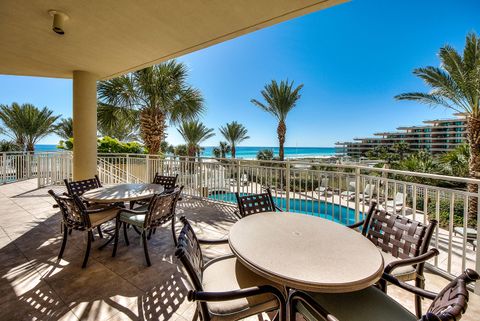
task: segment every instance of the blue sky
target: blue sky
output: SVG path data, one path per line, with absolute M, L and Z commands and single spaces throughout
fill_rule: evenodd
M 237 120 L 247 127 L 251 139 L 244 142 L 244 146 L 277 146 L 275 119 L 251 104 L 251 98 L 260 98 L 260 89 L 271 80 L 289 79 L 304 84 L 301 100 L 287 119 L 287 146 L 333 146 L 336 141 L 367 136 L 379 131 L 393 130 L 400 125 L 417 125 L 423 120 L 450 116 L 451 112 L 441 108 L 434 109 L 411 102 L 395 101 L 392 96 L 407 91 L 426 90 L 422 82 L 412 75 L 412 68 L 429 65 L 438 65 L 437 52 L 441 46 L 448 43 L 459 50 L 463 48 L 466 34 L 470 31 L 480 32 L 480 1 L 415 0 L 393 1 L 354 0 L 347 3 L 270 27 L 179 58 L 190 70 L 190 83 L 200 89 L 205 96 L 207 111 L 201 120 L 208 126 L 216 129 L 227 122 Z M 21 103 L 29 102 L 41 107 L 47 106 L 65 117 L 71 116 L 72 85 L 70 80 L 6 76 L 0 77 L 0 104 L 8 104 L 14 101 Z M 183 142 L 175 128 L 169 128 L 168 142 L 178 144 Z M 217 130 L 217 135 L 206 142 L 205 146 L 216 145 L 221 138 Z M 58 141 L 58 137 L 50 135 L 41 142 L 52 145 Z

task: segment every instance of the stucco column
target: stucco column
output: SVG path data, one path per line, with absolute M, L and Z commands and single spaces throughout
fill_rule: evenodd
M 96 164 L 97 160 L 97 102 L 96 87 L 97 75 L 84 71 L 73 71 L 73 134 L 74 138 L 73 151 L 73 179 L 76 180 L 91 178 L 96 174 L 97 170 Z

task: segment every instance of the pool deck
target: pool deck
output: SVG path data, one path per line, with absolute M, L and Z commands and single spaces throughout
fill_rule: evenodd
M 168 227 L 159 229 L 149 242 L 152 266 L 146 267 L 138 235 L 130 233 L 131 245 L 125 247 L 121 237 L 116 259 L 111 257 L 111 245 L 100 251 L 95 241 L 87 269 L 80 269 L 84 244 L 80 233 L 73 233 L 62 260 L 56 260 L 61 241 L 60 226 L 61 219 L 57 209 L 52 208 L 53 200 L 47 193 L 48 188 L 36 189 L 36 179 L 0 186 L 0 289 L 2 293 L 0 304 L 0 320 L 139 320 L 191 320 L 195 309 L 195 304 L 186 299 L 189 283 L 174 255 L 174 244 Z M 235 206 L 186 196 L 179 204 L 178 215 L 185 215 L 193 224 L 200 237 L 211 239 L 225 238 L 231 226 L 236 220 L 234 213 Z M 390 285 L 389 294 L 413 312 L 413 296 Z M 480 297 L 471 293 L 468 313 L 462 320 L 477 320 L 480 313 Z M 427 289 L 439 291 L 448 281 L 437 275 L 427 273 L 426 278 Z M 228 246 L 205 246 L 203 250 L 206 260 L 230 252 Z M 268 320 L 269 316 L 263 313 L 261 317 L 249 317 L 248 321 Z M 55 187 L 56 192 L 64 192 L 63 188 Z M 424 306 L 428 305 L 430 301 L 424 300 Z

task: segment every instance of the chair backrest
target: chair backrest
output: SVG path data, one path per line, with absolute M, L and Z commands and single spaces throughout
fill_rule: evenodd
M 240 196 L 238 192 L 235 194 L 236 196 L 240 214 L 241 217 L 243 217 L 254 214 L 264 212 L 269 212 L 276 211 L 276 209 L 271 192 L 269 188 L 267 188 L 265 193 L 245 195 L 246 196 Z
M 102 185 L 97 175 L 95 175 L 94 178 L 83 180 L 69 182 L 67 179 L 63 179 L 66 186 L 69 195 L 76 195 L 80 196 L 84 194 L 86 192 L 93 189 L 97 188 L 102 187 Z
M 479 279 L 479 275 L 476 271 L 469 269 L 467 270 L 447 285 L 436 297 L 431 304 L 426 314 L 422 317 L 421 321 L 457 321 L 461 319 L 463 313 L 465 313 L 469 296 L 467 285 Z
M 330 178 L 322 178 L 321 181 L 320 186 L 323 187 L 328 187 L 329 179 Z
M 177 258 L 181 261 L 192 283 L 194 290 L 199 291 L 203 291 L 202 281 L 204 265 L 203 256 L 200 244 L 193 229 L 187 219 L 183 216 L 179 219 L 184 225 L 178 237 L 177 248 L 175 254 Z M 206 303 L 201 301 L 196 302 L 200 307 L 200 311 L 202 315 L 202 320 L 208 321 L 210 317 Z
M 85 205 L 81 201 L 77 195 L 70 196 L 60 195 L 56 194 L 52 189 L 47 192 L 54 198 L 60 209 L 62 216 L 62 220 L 64 225 L 69 228 L 78 230 L 82 230 L 90 227 L 90 221 L 88 215 L 85 210 L 86 210 Z
M 426 225 L 403 216 L 376 209 L 372 214 L 369 224 L 369 228 L 366 235 L 373 243 L 383 251 L 391 254 L 395 257 L 402 259 L 414 257 L 425 253 L 428 249 L 434 228 L 438 222 L 432 219 L 428 225 Z
M 173 218 L 175 214 L 175 210 L 178 199 L 183 189 L 183 185 L 182 187 L 175 187 L 173 191 L 166 193 L 156 194 L 151 200 L 148 207 L 148 212 L 146 215 L 144 223 L 144 227 L 155 227 L 161 225 L 165 223 Z
M 178 237 L 178 242 L 175 254 L 180 260 L 184 266 L 192 282 L 194 289 L 199 291 L 203 290 L 202 284 L 203 270 L 203 256 L 200 244 L 193 229 L 187 219 L 183 216 L 179 219 L 184 225 Z
M 364 192 L 363 194 L 368 195 L 370 196 L 374 194 L 375 190 L 375 185 L 371 184 L 367 184 L 365 187 Z
M 352 191 L 355 192 L 356 190 L 356 183 L 355 181 L 351 181 L 348 183 L 348 187 L 347 189 L 348 191 Z
M 404 196 L 404 194 L 400 192 L 397 192 L 395 196 L 395 201 L 396 205 L 403 204 Z
M 165 190 L 169 190 L 175 188 L 177 179 L 178 178 L 178 174 L 177 174 L 174 176 L 169 176 L 159 175 L 157 172 L 152 182 L 154 184 L 164 185 Z

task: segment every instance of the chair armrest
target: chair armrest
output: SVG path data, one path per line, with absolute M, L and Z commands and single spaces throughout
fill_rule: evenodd
M 382 279 L 403 289 L 414 294 L 416 294 L 422 297 L 433 300 L 437 297 L 437 293 L 432 292 L 421 288 L 419 288 L 410 284 L 400 281 L 392 275 L 384 272 L 382 276 Z
M 364 225 L 365 221 L 366 220 L 362 220 L 360 221 L 350 225 L 347 225 L 348 228 L 354 229 L 359 227 L 363 225 Z
M 141 211 L 130 209 L 125 208 L 121 208 L 119 212 L 119 214 L 122 212 L 130 213 L 131 214 L 140 215 L 147 214 L 148 212 L 148 210 Z
M 234 300 L 242 298 L 245 298 L 257 295 L 269 293 L 273 294 L 279 302 L 279 306 L 281 307 L 285 306 L 285 299 L 281 291 L 273 286 L 269 285 L 260 285 L 262 286 L 257 286 L 230 291 L 218 292 L 212 292 L 196 291 L 190 290 L 188 293 L 188 301 L 196 301 L 213 302 Z
M 222 244 L 226 244 L 228 243 L 228 239 L 209 240 L 203 239 L 197 239 L 200 244 L 204 244 L 206 245 L 211 244 L 209 245 Z
M 406 259 L 402 259 L 395 261 L 392 262 L 387 265 L 384 270 L 385 273 L 389 274 L 395 269 L 399 267 L 404 266 L 412 265 L 425 262 L 430 259 L 438 255 L 439 255 L 439 251 L 436 249 L 430 249 L 430 250 L 423 254 L 415 257 Z
M 101 208 L 91 209 L 87 209 L 86 212 L 88 214 L 100 213 L 101 212 L 112 209 L 120 209 L 120 207 L 116 205 L 109 205 Z
M 313 310 L 316 314 L 320 315 L 321 319 L 329 321 L 340 321 L 330 313 L 317 302 L 308 294 L 302 291 L 294 291 L 290 293 L 288 300 L 289 309 L 290 313 L 294 313 L 295 309 L 295 305 L 298 301 L 303 303 L 305 305 L 311 310 Z

